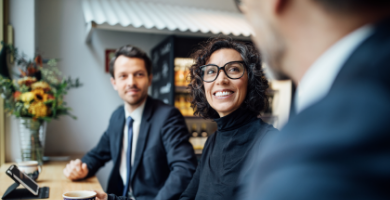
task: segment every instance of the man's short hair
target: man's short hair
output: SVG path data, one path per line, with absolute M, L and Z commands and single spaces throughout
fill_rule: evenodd
M 333 11 L 343 11 L 350 12 L 350 11 L 354 12 L 363 10 L 368 9 L 382 9 L 387 7 L 388 9 L 390 6 L 390 1 L 388 0 L 314 0 L 314 1 L 319 3 L 329 9 Z
M 138 58 L 144 60 L 146 70 L 149 76 L 152 72 L 152 64 L 151 60 L 144 51 L 134 46 L 130 45 L 126 45 L 117 49 L 114 56 L 111 60 L 109 66 L 109 70 L 112 77 L 112 78 L 116 78 L 114 76 L 114 65 L 117 58 L 122 55 L 131 58 Z

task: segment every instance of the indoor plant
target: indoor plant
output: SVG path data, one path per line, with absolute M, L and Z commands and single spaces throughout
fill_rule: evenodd
M 70 78 L 65 79 L 62 75 L 60 71 L 56 66 L 58 61 L 57 59 L 44 59 L 39 55 L 32 60 L 26 59 L 24 55 L 19 55 L 17 49 L 9 45 L 5 45 L 5 49 L 7 53 L 7 62 L 2 62 L 1 65 L 10 65 L 12 75 L 8 76 L 0 75 L 0 91 L 2 98 L 4 98 L 6 113 L 17 116 L 21 143 L 22 160 L 36 160 L 42 165 L 44 139 L 45 141 L 46 123 L 63 115 L 70 115 L 73 119 L 77 118 L 69 113 L 70 109 L 63 100 L 65 95 L 69 89 L 81 86 L 78 79 L 74 80 Z

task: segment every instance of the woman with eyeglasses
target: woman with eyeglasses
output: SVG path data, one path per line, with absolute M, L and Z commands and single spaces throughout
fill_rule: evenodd
M 230 39 L 218 38 L 209 41 L 200 49 L 193 54 L 196 63 L 190 67 L 191 81 L 190 87 L 193 98 L 192 105 L 194 109 L 194 114 L 207 119 L 212 119 L 218 124 L 218 130 L 208 138 L 202 153 L 202 157 L 197 169 L 188 187 L 181 196 L 179 200 L 221 200 L 232 199 L 237 181 L 244 163 L 255 143 L 261 145 L 262 141 L 256 142 L 263 139 L 265 135 L 278 131 L 257 117 L 267 105 L 266 91 L 268 85 L 261 68 L 261 62 L 259 53 L 252 44 L 246 44 Z

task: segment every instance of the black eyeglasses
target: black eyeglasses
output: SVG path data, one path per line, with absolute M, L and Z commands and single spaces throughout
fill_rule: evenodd
M 231 79 L 238 79 L 242 77 L 244 75 L 245 71 L 245 66 L 243 61 L 232 61 L 227 63 L 222 67 L 216 66 L 218 65 L 212 64 L 204 65 L 200 67 L 201 73 L 201 77 L 204 82 L 212 82 L 216 80 L 218 76 L 221 69 L 224 71 L 226 76 Z

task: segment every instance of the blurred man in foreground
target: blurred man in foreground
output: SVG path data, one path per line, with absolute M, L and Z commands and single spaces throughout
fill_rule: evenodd
M 238 0 L 236 2 L 254 29 L 255 35 L 253 39 L 260 49 L 264 59 L 270 67 L 273 77 L 279 79 L 291 78 L 297 86 L 294 103 L 296 114 L 279 134 L 269 139 L 249 164 L 249 170 L 243 173 L 240 188 L 240 199 L 261 199 L 274 200 L 297 199 L 301 200 L 324 199 L 390 199 L 390 124 L 388 120 L 390 109 L 390 1 L 375 0 Z
M 124 105 L 119 106 L 112 114 L 107 130 L 105 131 L 96 147 L 86 154 L 81 160 L 71 161 L 64 170 L 65 176 L 72 180 L 77 180 L 92 176 L 107 162 L 112 160 L 114 164 L 108 183 L 107 193 L 113 193 L 108 196 L 104 193 L 98 192 L 98 196 L 110 199 L 119 197 L 142 200 L 158 200 L 177 199 L 189 184 L 196 167 L 196 159 L 192 146 L 189 142 L 189 134 L 183 117 L 177 109 L 147 95 L 148 88 L 152 81 L 152 64 L 146 53 L 134 46 L 126 45 L 117 50 L 114 57 L 110 63 L 111 82 L 118 95 L 124 100 Z

